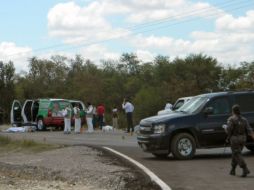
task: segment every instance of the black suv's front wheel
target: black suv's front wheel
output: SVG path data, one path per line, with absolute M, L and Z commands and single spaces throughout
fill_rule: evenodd
M 176 135 L 175 135 L 172 140 L 171 145 L 171 149 L 173 156 L 177 159 L 185 160 L 187 159 L 191 159 L 195 154 L 196 148 L 196 144 L 194 139 L 193 136 L 187 133 L 180 133 Z

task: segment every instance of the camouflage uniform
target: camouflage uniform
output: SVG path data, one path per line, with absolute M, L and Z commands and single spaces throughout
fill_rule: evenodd
M 232 153 L 232 159 L 231 166 L 232 164 L 232 169 L 230 173 L 231 175 L 235 175 L 235 169 L 237 166 L 238 165 L 243 169 L 243 173 L 242 177 L 244 177 L 249 173 L 250 173 L 248 169 L 247 168 L 246 162 L 245 162 L 241 153 L 246 141 L 247 135 L 252 133 L 252 130 L 247 120 L 243 117 L 239 115 L 234 115 L 230 117 L 229 118 L 227 123 L 228 125 L 228 129 L 227 127 L 228 135 L 228 141 L 230 142 Z

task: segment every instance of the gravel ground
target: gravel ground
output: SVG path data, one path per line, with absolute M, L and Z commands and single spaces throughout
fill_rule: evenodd
M 13 189 L 26 190 L 44 190 L 48 189 L 57 190 L 67 190 L 71 189 L 76 190 L 104 190 L 147 189 L 145 190 L 154 189 L 159 189 L 143 173 L 132 167 L 127 165 L 117 158 L 100 150 L 84 146 L 71 146 L 50 151 L 33 154 L 31 153 L 14 152 L 4 153 L 0 153 L 0 189 L 13 190 Z

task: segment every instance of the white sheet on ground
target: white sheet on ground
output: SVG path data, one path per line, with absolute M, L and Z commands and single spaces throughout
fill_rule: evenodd
M 35 127 L 33 126 L 26 126 L 22 127 L 11 127 L 4 131 L 7 132 L 15 132 L 13 133 L 20 132 L 31 132 L 35 131 Z
M 108 125 L 107 126 L 103 126 L 102 129 L 103 132 L 106 132 L 113 131 L 113 127 Z

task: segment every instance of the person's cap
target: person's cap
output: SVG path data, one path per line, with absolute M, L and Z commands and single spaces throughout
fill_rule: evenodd
M 238 114 L 236 115 L 240 115 L 240 106 L 236 104 L 237 105 L 233 105 L 232 109 L 233 113 Z

